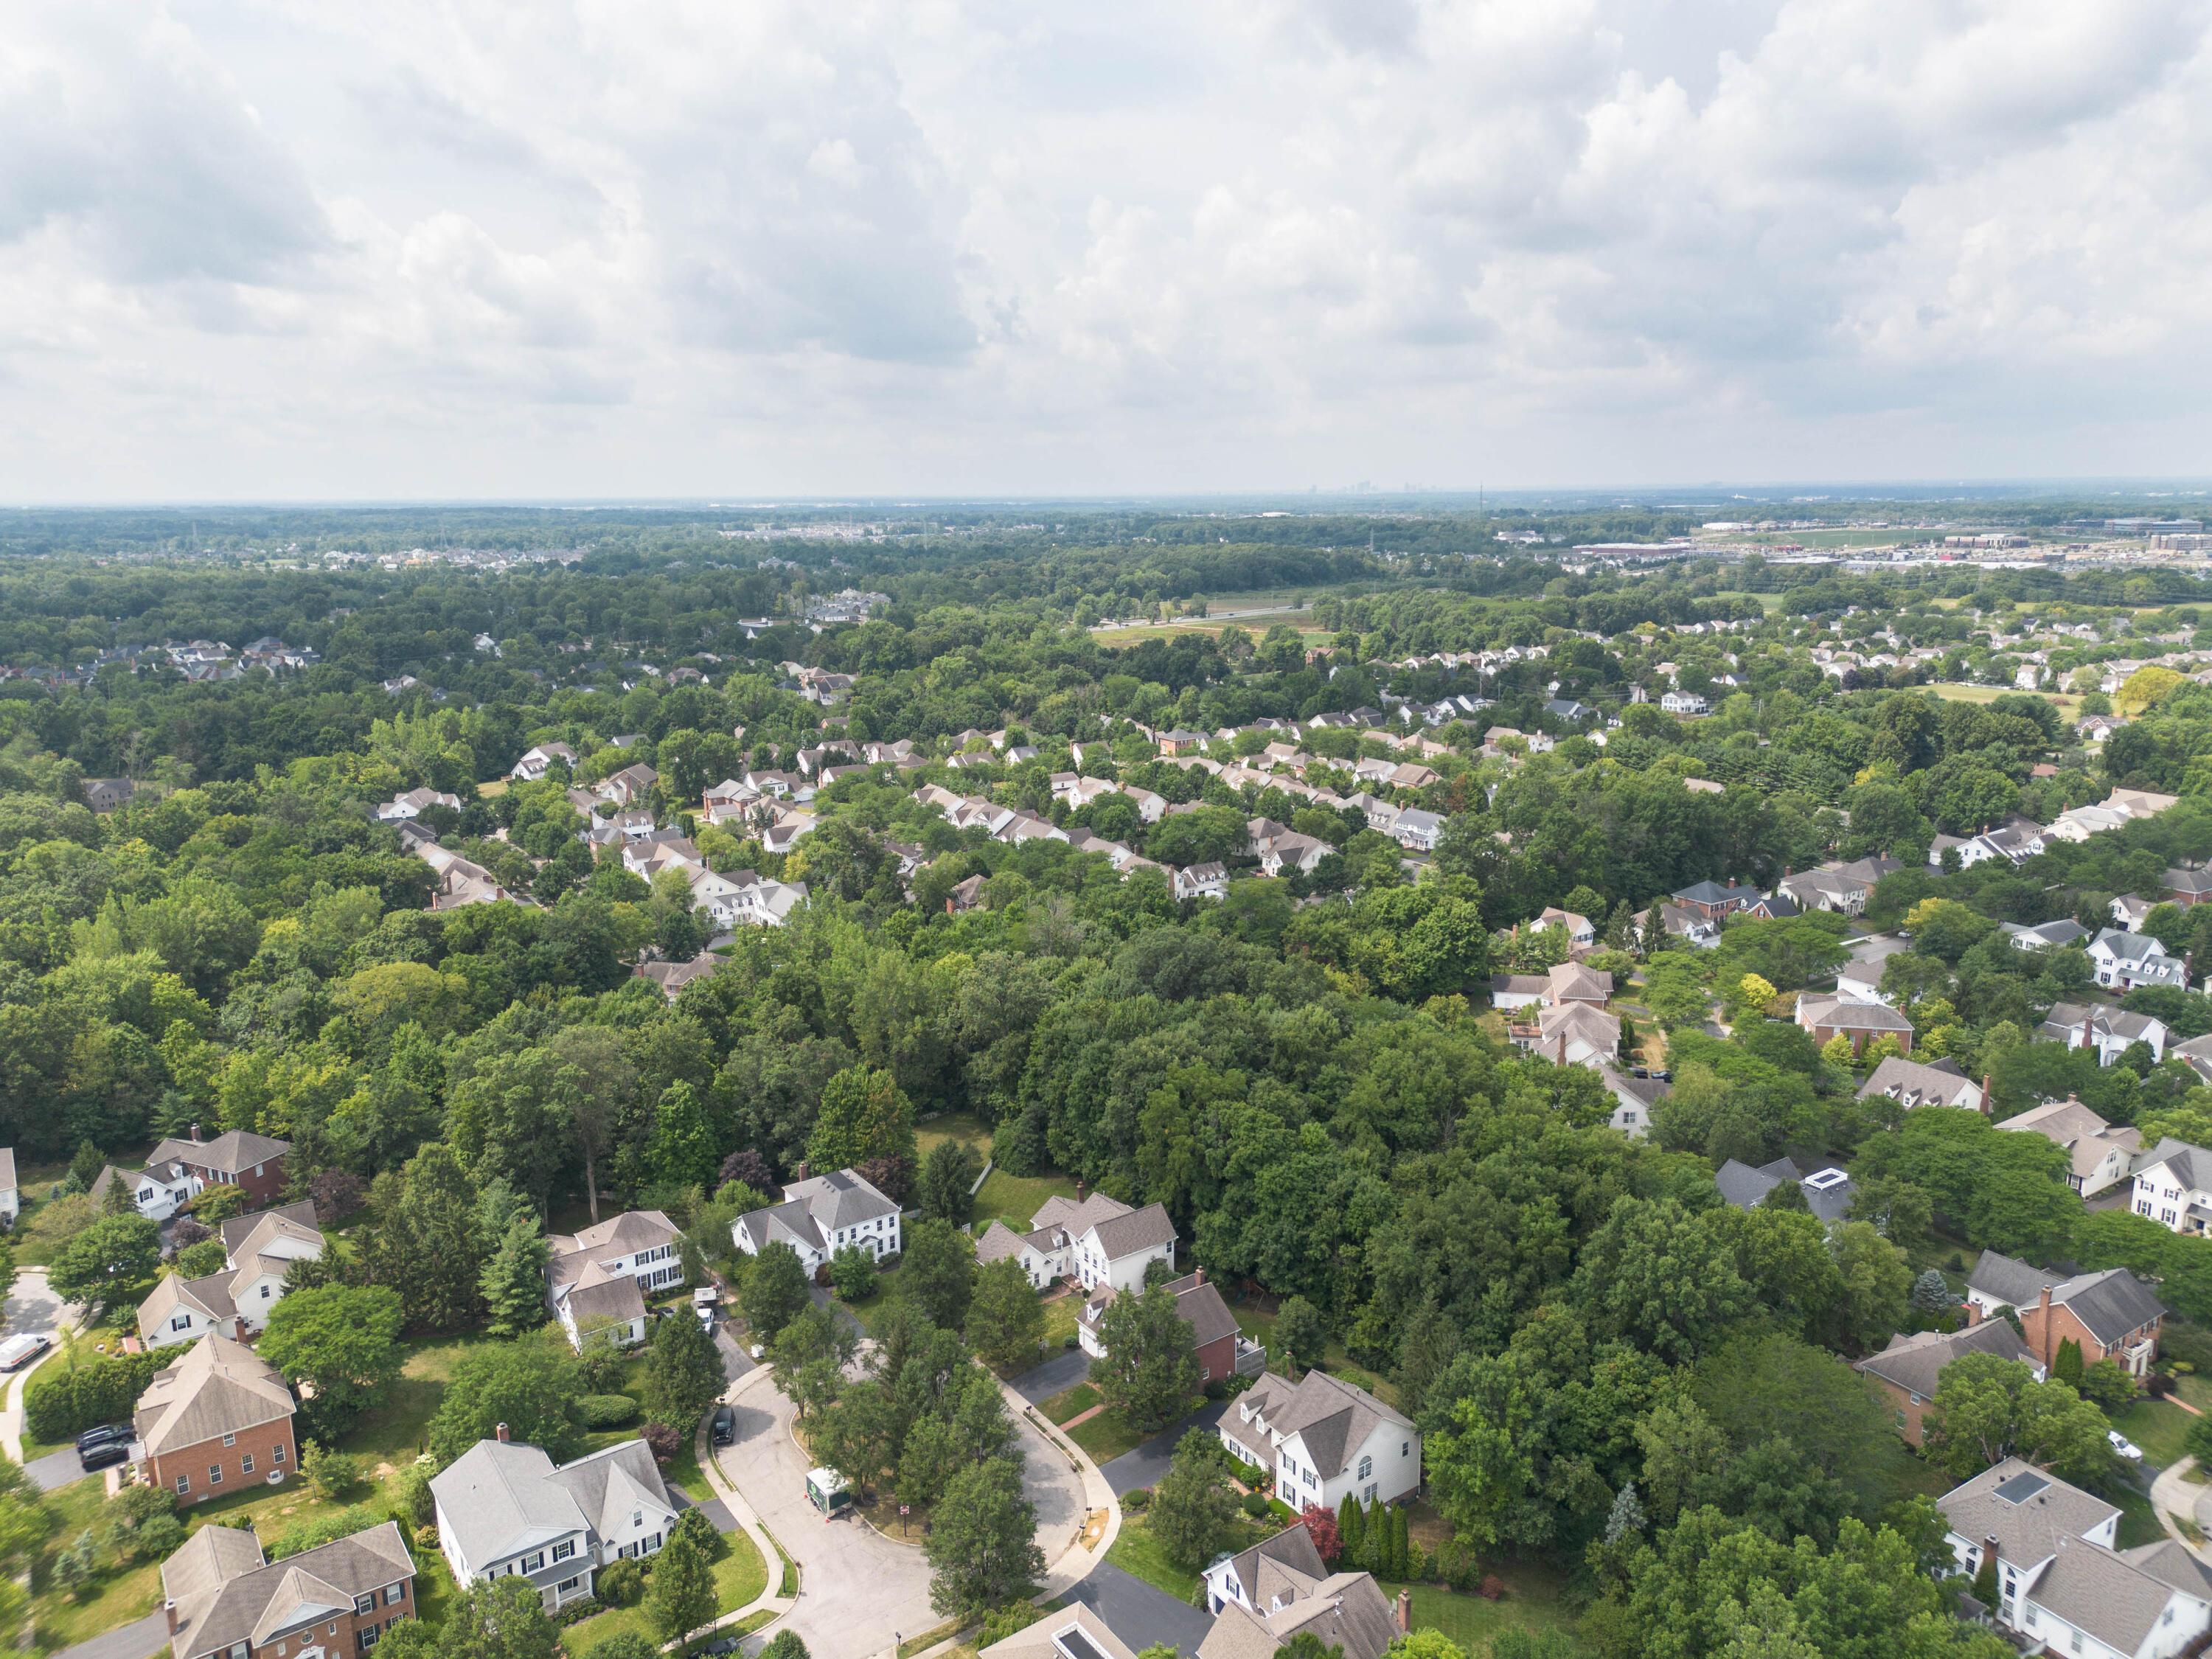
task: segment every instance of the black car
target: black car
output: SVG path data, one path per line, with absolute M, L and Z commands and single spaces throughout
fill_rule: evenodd
M 728 1445 L 733 1443 L 735 1420 L 733 1408 L 725 1402 L 715 1408 L 712 1427 L 712 1441 L 714 1445 Z
M 113 1423 L 96 1426 L 82 1432 L 76 1441 L 76 1449 L 82 1453 L 108 1443 L 118 1442 L 128 1443 L 133 1434 L 132 1425 L 128 1423 Z
M 130 1455 L 130 1443 L 126 1438 L 109 1441 L 79 1451 L 81 1465 L 88 1472 L 126 1462 Z

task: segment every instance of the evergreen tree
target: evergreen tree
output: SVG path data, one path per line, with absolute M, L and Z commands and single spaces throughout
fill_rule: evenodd
M 2078 1391 L 2085 1370 L 2082 1350 L 2078 1340 L 2069 1338 L 2060 1341 L 2051 1366 L 2051 1376 L 2053 1380 L 2065 1383 Z
M 683 1312 L 658 1322 L 647 1356 L 643 1401 L 649 1418 L 689 1434 L 726 1385 L 720 1356 L 712 1338 L 698 1320 Z
M 1955 1299 L 1941 1271 L 1932 1267 L 1924 1271 L 1916 1279 L 1911 1296 L 1912 1306 L 1921 1313 L 1933 1316 L 1948 1313 L 1955 1304 Z
M 1396 1380 L 1404 1409 L 1417 1417 L 1434 1382 L 1445 1373 L 1458 1352 L 1461 1341 L 1459 1323 L 1446 1316 L 1432 1297 L 1426 1299 L 1408 1316 L 1400 1343 Z
M 1648 1518 L 1632 1482 L 1623 1485 L 1617 1494 L 1607 1519 L 1604 1536 L 1605 1544 L 1613 1545 L 1642 1533 L 1648 1524 Z
M 656 1180 L 672 1186 L 706 1186 L 716 1173 L 718 1157 L 715 1135 L 702 1097 L 689 1082 L 678 1080 L 663 1091 L 656 1109 L 648 1164 Z
M 1340 1543 L 1340 1559 L 1346 1564 L 1358 1560 L 1363 1540 L 1361 1522 L 1364 1517 L 1358 1500 L 1348 1490 L 1340 1503 L 1338 1513 L 1338 1528 Z
M 678 1527 L 653 1559 L 642 1611 L 656 1632 L 665 1641 L 680 1641 L 714 1620 L 717 1601 L 712 1567 L 705 1549 L 690 1529 Z M 670 1320 L 665 1325 L 690 1324 L 697 1328 L 696 1321 Z
M 947 1618 L 971 1619 L 1030 1594 L 1045 1563 L 1035 1540 L 1035 1509 L 1024 1493 L 1019 1464 L 1011 1458 L 997 1457 L 962 1467 L 951 1478 L 936 1506 L 924 1549 L 932 1568 L 931 1605 Z
M 477 1195 L 456 1151 L 441 1142 L 427 1145 L 402 1170 L 392 1188 L 381 1176 L 375 1184 L 388 1200 L 368 1250 L 373 1279 L 398 1290 L 410 1328 L 431 1331 L 454 1331 L 475 1322 L 480 1304 L 478 1287 L 483 1257 L 477 1231 Z
M 512 1337 L 538 1328 L 545 1322 L 545 1285 L 550 1249 L 532 1214 L 514 1216 L 486 1261 L 479 1282 L 479 1289 L 488 1310 L 487 1330 L 494 1335 Z

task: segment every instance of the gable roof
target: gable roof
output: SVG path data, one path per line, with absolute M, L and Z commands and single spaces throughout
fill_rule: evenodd
M 1364 1390 L 1321 1370 L 1312 1370 L 1295 1384 L 1273 1372 L 1265 1373 L 1241 1401 L 1264 1417 L 1268 1431 L 1285 1438 L 1299 1436 L 1317 1474 L 1325 1480 L 1340 1473 L 1349 1457 L 1380 1423 L 1389 1423 L 1410 1430 L 1410 1420 Z
M 2198 1190 L 2212 1189 L 2212 1152 L 2170 1137 L 2165 1137 L 2136 1162 L 2134 1170 L 2140 1174 L 2164 1164 L 2185 1188 Z
M 1979 1110 L 1983 1103 L 1983 1090 L 1948 1060 L 1931 1064 L 1901 1056 L 1888 1056 L 1881 1062 L 1857 1091 L 1856 1098 L 1886 1096 L 1896 1098 L 1908 1108 L 1935 1102 Z
M 2087 1176 L 2115 1150 L 2132 1155 L 2141 1148 L 2141 1133 L 2131 1127 L 2114 1127 L 2075 1098 L 2047 1102 L 1996 1125 L 2001 1130 L 2033 1132 L 2042 1135 L 2067 1152 L 2074 1175 Z
M 1978 1546 L 1990 1535 L 1997 1538 L 2000 1555 L 2025 1568 L 2054 1555 L 2062 1539 L 2078 1539 L 2120 1513 L 2116 1506 L 2011 1455 L 1944 1495 L 1936 1502 L 1953 1530 Z
M 148 1158 L 149 1167 L 168 1160 L 198 1167 L 234 1173 L 282 1158 L 291 1149 L 289 1142 L 234 1128 L 206 1141 L 168 1138 L 157 1144 Z
M 217 1231 L 228 1257 L 235 1258 L 251 1234 L 269 1218 L 277 1218 L 319 1234 L 319 1218 L 312 1201 L 305 1200 L 231 1217 L 218 1224 Z
M 1279 1579 L 1301 1589 L 1310 1589 L 1327 1577 L 1328 1572 L 1304 1524 L 1294 1522 L 1279 1532 L 1233 1556 L 1226 1564 L 1227 1573 L 1250 1602 L 1262 1609 L 1269 1604 L 1267 1589 L 1271 1581 Z
M 222 1336 L 209 1334 L 192 1346 L 177 1362 L 156 1373 L 140 1398 L 133 1419 L 137 1434 L 150 1455 L 176 1450 L 270 1422 L 291 1418 L 295 1408 L 293 1396 L 275 1369 L 246 1346 Z
M 1372 1577 L 1365 1572 L 1339 1572 L 1320 1582 L 1309 1592 L 1266 1613 L 1231 1603 L 1223 1611 L 1198 1649 L 1198 1659 L 1267 1659 L 1301 1632 L 1310 1632 L 1325 1650 L 1340 1650 L 1346 1659 L 1381 1659 L 1397 1634 L 1391 1604 Z
M 2130 1558 L 2143 1552 L 2118 1553 L 2078 1537 L 2058 1540 L 2054 1557 L 2027 1593 L 2035 1603 L 2122 1653 L 2137 1653 L 2158 1626 L 2178 1587 Z M 2212 1590 L 2200 1573 L 2186 1593 L 2203 1599 L 2212 1599 Z M 2176 1572 L 2169 1557 L 2156 1556 L 2156 1545 L 2150 1549 L 2166 1573 Z
M 1853 1369 L 1877 1376 L 1924 1399 L 1933 1398 L 1941 1373 L 1954 1360 L 1970 1352 L 1990 1352 L 2000 1358 L 2034 1365 L 2034 1358 L 2008 1322 L 1992 1317 L 1950 1333 L 1934 1331 L 1897 1334 L 1884 1350 L 1856 1362 Z
M 1841 1031 L 1863 1030 L 1888 1033 L 1911 1033 L 1911 1019 L 1895 1009 L 1879 1003 L 1866 1003 L 1831 995 L 1801 996 L 1797 1010 L 1797 1023 L 1807 1028 L 1825 1027 Z
M 442 1523 L 452 1531 L 465 1560 L 478 1568 L 583 1531 L 609 1534 L 608 1516 L 643 1501 L 664 1510 L 674 1509 L 644 1440 L 633 1437 L 556 1467 L 541 1448 L 528 1443 L 481 1440 L 430 1482 Z
M 258 1645 L 311 1620 L 319 1622 L 341 1611 L 350 1612 L 356 1598 L 412 1577 L 416 1566 L 396 1524 L 389 1521 L 277 1562 L 267 1563 L 252 1533 L 223 1526 L 203 1526 L 163 1564 L 161 1572 L 165 1597 L 176 1607 L 178 1626 L 169 1643 L 175 1659 L 220 1652 L 240 1642 Z

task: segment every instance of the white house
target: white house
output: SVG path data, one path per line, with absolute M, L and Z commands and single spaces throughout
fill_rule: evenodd
M 1033 1248 L 1042 1248 L 1056 1269 L 1054 1276 L 1073 1279 L 1088 1291 L 1109 1285 L 1117 1291 L 1141 1290 L 1150 1265 L 1157 1260 L 1172 1267 L 1177 1233 L 1164 1206 L 1157 1203 L 1137 1209 L 1101 1193 L 1094 1193 L 1079 1201 L 1056 1195 L 1048 1199 L 1032 1218 L 1031 1231 L 1024 1237 Z
M 2163 1059 L 2170 1029 L 2154 1017 L 2101 1005 L 2054 1004 L 2035 1034 L 2039 1041 L 2058 1042 L 2076 1048 L 2093 1048 L 2097 1051 L 2100 1066 L 2113 1066 L 2135 1042 L 2142 1042 L 2149 1048 L 2154 1062 Z
M 229 1218 L 220 1227 L 226 1266 L 219 1273 L 189 1280 L 178 1273 L 164 1275 L 140 1306 L 137 1316 L 139 1336 L 149 1349 L 196 1341 L 211 1332 L 236 1341 L 263 1330 L 272 1306 L 284 1297 L 284 1280 L 295 1261 L 319 1259 L 325 1244 L 312 1203 L 304 1202 Z
M 1990 1610 L 2000 1627 L 2016 1633 L 2032 1650 L 2094 1659 L 2173 1659 L 2212 1626 L 2212 1571 L 2172 1538 L 2124 1550 L 2115 1548 L 2118 1508 L 2015 1457 L 2008 1458 L 1939 1498 L 1955 1565 L 1960 1573 L 1976 1573 L 1988 1553 L 1996 1556 L 1998 1602 Z
M 1388 833 L 1408 851 L 1430 852 L 1435 849 L 1440 838 L 1444 822 L 1443 815 L 1423 809 L 1406 808 L 1398 814 Z
M 375 812 L 380 822 L 392 823 L 418 817 L 422 811 L 432 806 L 444 807 L 459 812 L 464 805 L 457 795 L 423 787 L 404 792 L 378 805 Z
M 2202 1236 L 2212 1228 L 2212 1152 L 2168 1137 L 2144 1153 L 2134 1164 L 2132 1202 L 2135 1213 L 2154 1219 L 2178 1233 Z
M 592 1595 L 595 1571 L 615 1561 L 657 1554 L 672 1532 L 678 1511 L 643 1438 L 623 1441 L 556 1467 L 539 1447 L 511 1442 L 502 1423 L 495 1439 L 480 1441 L 430 1482 L 441 1549 L 459 1585 L 514 1576 L 528 1577 L 549 1610 Z
M 2009 923 L 2003 924 L 2002 928 L 2014 949 L 2025 952 L 2039 952 L 2046 950 L 2064 948 L 2090 938 L 2088 930 L 2070 918 L 2063 918 L 2033 927 Z
M 578 758 L 575 750 L 566 743 L 554 742 L 532 747 L 522 755 L 510 771 L 511 778 L 523 781 L 534 781 L 542 779 L 555 763 L 563 763 L 573 769 Z
M 1701 715 L 1709 712 L 1710 705 L 1707 699 L 1697 694 L 1676 690 L 1670 690 L 1662 694 L 1660 705 L 1664 712 L 1674 714 L 1690 716 Z
M 866 1249 L 878 1261 L 902 1251 L 899 1206 L 858 1172 L 848 1169 L 785 1186 L 780 1204 L 744 1214 L 732 1224 L 734 1243 L 745 1253 L 755 1255 L 772 1242 L 791 1246 L 810 1274 L 823 1266 L 841 1249 L 851 1245 Z
M 1420 1480 L 1420 1435 L 1409 1420 L 1364 1390 L 1317 1370 L 1295 1384 L 1270 1371 L 1236 1400 L 1219 1422 L 1224 1447 L 1248 1465 L 1274 1470 L 1276 1495 L 1297 1510 L 1317 1504 L 1334 1510 L 1346 1495 L 1362 1501 L 1394 1502 L 1412 1496 Z
M 645 1340 L 646 1293 L 679 1285 L 685 1276 L 680 1258 L 683 1234 L 663 1211 L 628 1211 L 572 1235 L 549 1237 L 548 1303 L 572 1344 L 580 1352 L 586 1336 L 604 1331 L 617 1346 L 629 1346 Z
M 2147 985 L 2186 988 L 2186 960 L 2168 956 L 2162 944 L 2152 936 L 2109 928 L 2100 931 L 2087 949 L 2094 975 L 2100 985 L 2126 991 Z
M 1229 878 L 1225 866 L 1217 860 L 1188 866 L 1175 871 L 1171 883 L 1172 896 L 1178 900 L 1204 898 L 1224 899 Z
M 2047 1102 L 1997 1124 L 1998 1129 L 2039 1133 L 2068 1152 L 2069 1162 L 2069 1184 L 2085 1197 L 2093 1196 L 2128 1178 L 2142 1149 L 2141 1132 L 2131 1127 L 2113 1127 L 2075 1097 Z

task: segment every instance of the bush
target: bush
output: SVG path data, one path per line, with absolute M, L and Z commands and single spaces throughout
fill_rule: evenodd
M 620 1559 L 599 1570 L 595 1579 L 598 1598 L 608 1607 L 623 1607 L 635 1606 L 642 1596 L 644 1587 L 643 1574 L 635 1559 Z
M 2177 1387 L 2176 1378 L 2164 1372 L 2153 1372 L 2145 1381 L 2145 1391 L 2153 1399 L 2162 1400 L 2173 1394 Z
M 1255 1520 L 1264 1519 L 1269 1511 L 1269 1505 L 1266 1497 L 1255 1492 L 1245 1494 L 1241 1502 L 1242 1511 L 1249 1517 Z
M 1480 1580 L 1477 1592 L 1486 1599 L 1494 1602 L 1502 1599 L 1506 1590 L 1502 1580 L 1494 1575 L 1485 1575 Z
M 974 1645 L 980 1651 L 1017 1633 L 1043 1617 L 1043 1610 L 1032 1602 L 1024 1600 L 986 1613 L 981 1622 L 981 1632 Z
M 301 1451 L 299 1466 L 301 1474 L 320 1497 L 336 1498 L 361 1483 L 363 1462 L 357 1456 L 325 1449 L 313 1441 L 307 1442 Z
M 565 1603 L 550 1615 L 552 1623 L 558 1627 L 572 1626 L 605 1610 L 610 1605 L 593 1595 Z M 594 1583 L 604 1585 L 603 1573 Z
M 1122 1495 L 1121 1504 L 1125 1510 L 1141 1511 L 1148 1506 L 1152 1495 L 1149 1488 L 1135 1488 Z
M 266 1553 L 271 1560 L 284 1559 L 381 1524 L 388 1516 L 368 1505 L 355 1505 L 334 1513 L 304 1521 L 282 1532 L 265 1544 Z M 238 1524 L 248 1530 L 252 1529 L 251 1517 L 242 1517 Z
M 1475 1552 L 1457 1539 L 1448 1539 L 1440 1545 L 1434 1565 L 1437 1574 L 1450 1589 L 1463 1593 L 1474 1593 L 1484 1579 Z
M 874 1294 L 878 1283 L 878 1272 L 874 1255 L 863 1246 L 849 1245 L 836 1252 L 828 1267 L 829 1278 L 838 1297 L 849 1304 L 862 1300 Z
M 684 1438 L 682 1432 L 671 1425 L 657 1423 L 647 1423 L 641 1434 L 652 1451 L 657 1464 L 665 1466 L 678 1455 L 682 1448 Z
M 632 1396 L 617 1393 L 583 1395 L 577 1402 L 579 1419 L 587 1431 L 603 1431 L 625 1426 L 635 1420 L 640 1410 L 638 1401 Z
M 135 1355 L 108 1355 L 76 1360 L 65 1356 L 59 1363 L 48 1364 L 33 1376 L 24 1391 L 26 1437 L 39 1442 L 64 1442 L 97 1425 L 127 1419 L 153 1375 L 184 1351 L 158 1350 Z

